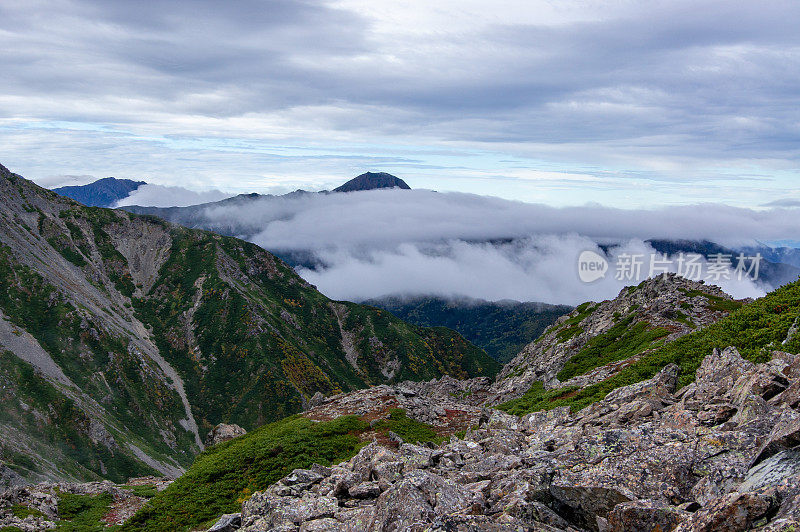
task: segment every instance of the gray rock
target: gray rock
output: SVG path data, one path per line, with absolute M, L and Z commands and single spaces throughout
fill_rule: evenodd
M 555 501 L 555 506 L 559 514 L 568 516 L 568 520 L 579 527 L 594 530 L 600 530 L 598 523 L 598 518 L 606 519 L 609 513 L 616 505 L 633 500 L 630 495 L 623 493 L 625 488 L 615 489 L 599 486 L 580 486 L 554 485 L 550 487 L 550 492 Z
M 246 431 L 240 426 L 233 424 L 220 424 L 215 427 L 212 430 L 206 437 L 205 443 L 206 447 L 216 445 L 246 434 Z
M 242 521 L 241 517 L 241 513 L 235 513 L 233 514 L 226 514 L 220 517 L 219 520 L 206 532 L 232 532 L 238 530 L 241 526 Z

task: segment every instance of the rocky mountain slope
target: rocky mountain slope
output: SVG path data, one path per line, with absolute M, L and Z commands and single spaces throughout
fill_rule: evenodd
M 505 363 L 512 359 L 523 347 L 537 338 L 558 318 L 571 311 L 573 307 L 530 302 L 502 301 L 492 302 L 467 298 L 449 299 L 434 296 L 426 297 L 388 297 L 366 300 L 361 303 L 387 310 L 407 322 L 422 326 L 443 326 L 455 330 L 501 363 Z
M 327 299 L 275 257 L 253 245 L 231 238 L 172 226 L 160 220 L 117 211 L 87 207 L 43 189 L 0 167 L 0 352 L 0 459 L 4 477 L 29 480 L 124 479 L 149 474 L 178 475 L 201 449 L 204 435 L 219 422 L 233 422 L 249 429 L 299 411 L 318 392 L 325 395 L 406 379 L 428 379 L 448 374 L 461 378 L 495 374 L 496 364 L 487 355 L 451 330 L 411 326 L 380 310 Z
M 679 366 L 669 365 L 648 381 L 618 389 L 601 401 L 574 414 L 566 407 L 519 417 L 494 414 L 476 428 L 435 447 L 403 442 L 394 449 L 372 442 L 352 458 L 331 467 L 317 466 L 296 470 L 244 502 L 239 517 L 242 531 L 285 530 L 479 531 L 696 531 L 793 530 L 800 525 L 800 481 L 798 389 L 800 382 L 800 359 L 794 354 L 776 353 L 771 363 L 753 364 L 744 360 L 735 349 L 714 352 L 704 360 L 692 385 L 677 389 Z
M 68 186 L 52 189 L 58 194 L 75 200 L 87 206 L 102 207 L 113 207 L 118 201 L 127 197 L 134 191 L 146 183 L 143 181 L 137 181 L 126 179 L 119 179 L 111 177 L 97 180 L 89 184 L 77 186 Z
M 257 492 L 239 502 L 230 497 L 218 513 L 230 513 L 215 530 L 549 530 L 790 530 L 800 524 L 800 432 L 800 368 L 800 282 L 795 282 L 753 302 L 737 302 L 715 288 L 667 275 L 624 290 L 615 300 L 583 305 L 552 327 L 543 337 L 504 369 L 495 384 L 484 378 L 464 380 L 445 378 L 429 382 L 378 387 L 327 398 L 303 414 L 323 427 L 328 423 L 349 423 L 347 434 L 372 443 L 357 452 L 338 447 L 350 460 L 314 459 L 326 445 L 324 438 L 305 450 L 297 470 L 286 472 L 278 483 L 252 483 L 239 489 Z M 208 506 L 196 498 L 214 494 L 213 481 L 229 453 L 250 456 L 259 440 L 258 434 L 234 440 L 194 466 L 188 475 L 134 518 L 132 530 L 164 530 L 164 517 L 175 516 L 179 508 Z M 525 376 L 532 390 L 549 388 L 535 400 L 518 388 L 501 408 L 519 407 L 523 415 L 507 414 L 490 407 L 509 397 L 507 380 Z M 415 427 L 387 431 L 387 423 L 398 423 L 398 410 Z M 214 522 L 209 513 L 191 526 Z M 189 529 L 187 521 L 172 521 L 176 529 Z M 569 367 L 571 376 L 562 380 L 558 375 Z
M 617 298 L 599 303 L 587 302 L 579 306 L 570 314 L 562 317 L 540 337 L 526 346 L 502 371 L 493 389 L 494 401 L 498 403 L 516 398 L 536 384 L 546 389 L 578 386 L 583 387 L 607 378 L 648 352 L 693 331 L 715 322 L 743 304 L 739 301 L 735 301 L 716 286 L 707 285 L 670 274 L 645 281 L 638 286 L 623 289 Z

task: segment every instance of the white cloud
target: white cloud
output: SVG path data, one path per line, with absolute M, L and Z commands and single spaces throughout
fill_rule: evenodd
M 329 296 L 338 299 L 361 300 L 388 294 L 416 295 L 465 296 L 490 300 L 506 299 L 575 305 L 588 300 L 599 301 L 615 297 L 624 286 L 638 283 L 648 277 L 648 266 L 644 267 L 641 278 L 634 282 L 615 279 L 614 260 L 623 252 L 642 255 L 646 265 L 654 250 L 642 241 L 630 241 L 612 251 L 609 257 L 612 267 L 604 279 L 588 284 L 579 280 L 577 266 L 578 255 L 586 249 L 602 252 L 592 240 L 576 235 L 539 235 L 507 245 L 478 244 L 459 241 L 451 241 L 434 246 L 406 243 L 389 250 L 375 250 L 363 255 L 344 250 L 319 253 L 320 257 L 328 266 L 318 270 L 300 268 L 299 273 Z M 715 283 L 738 298 L 763 296 L 765 289 L 749 280 L 721 279 Z
M 218 190 L 198 191 L 190 190 L 182 187 L 178 187 L 150 184 L 146 184 L 141 186 L 127 197 L 117 202 L 116 207 L 132 205 L 161 207 L 186 206 L 218 201 L 232 196 Z
M 795 212 L 789 209 L 751 210 L 711 204 L 646 210 L 623 210 L 591 205 L 580 207 L 558 208 L 466 194 L 418 190 L 408 191 L 386 190 L 341 194 L 312 194 L 288 198 L 265 198 L 237 208 L 216 207 L 205 210 L 210 225 L 235 228 L 235 232 L 274 252 L 304 252 L 316 266 L 300 268 L 298 272 L 332 298 L 357 300 L 389 294 L 422 294 L 461 295 L 491 300 L 508 299 L 565 303 L 613 297 L 626 283 L 614 279 L 614 271 L 602 281 L 586 285 L 577 278 L 577 258 L 582 250 L 599 250 L 598 243 L 613 245 L 611 258 L 625 250 L 647 256 L 654 252 L 645 239 L 675 239 L 708 240 L 731 246 L 790 237 L 796 231 Z M 723 288 L 738 297 L 755 297 L 764 293 L 763 287 L 752 282 L 722 281 Z
M 559 208 L 462 193 L 441 193 L 425 190 L 400 191 L 380 190 L 352 194 L 308 195 L 292 198 L 267 198 L 236 209 L 210 208 L 205 215 L 212 221 L 239 222 L 242 227 L 241 234 L 251 235 L 254 241 L 268 249 L 322 249 L 326 248 L 394 245 L 406 242 L 433 242 L 450 239 L 479 240 L 525 237 L 536 234 L 580 234 L 596 239 L 658 238 L 707 239 L 726 244 L 747 243 L 755 240 L 773 240 L 792 237 L 796 232 L 795 210 L 785 209 L 754 210 L 715 204 L 680 206 L 655 209 L 620 209 L 593 205 Z

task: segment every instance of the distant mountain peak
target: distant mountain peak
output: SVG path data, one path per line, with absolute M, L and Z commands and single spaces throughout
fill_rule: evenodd
M 118 201 L 127 197 L 146 182 L 127 179 L 119 179 L 112 177 L 106 177 L 85 185 L 75 186 L 66 186 L 53 189 L 57 194 L 68 197 L 88 206 L 105 207 L 113 207 Z
M 368 190 L 390 188 L 397 188 L 409 190 L 411 188 L 401 179 L 395 176 L 385 172 L 367 172 L 354 178 L 333 190 L 333 192 L 347 192 Z

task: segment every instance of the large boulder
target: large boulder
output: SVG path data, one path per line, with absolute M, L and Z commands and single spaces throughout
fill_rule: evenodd
M 205 446 L 208 447 L 222 443 L 243 435 L 246 434 L 246 430 L 235 424 L 220 424 L 215 427 L 212 430 L 206 437 Z

